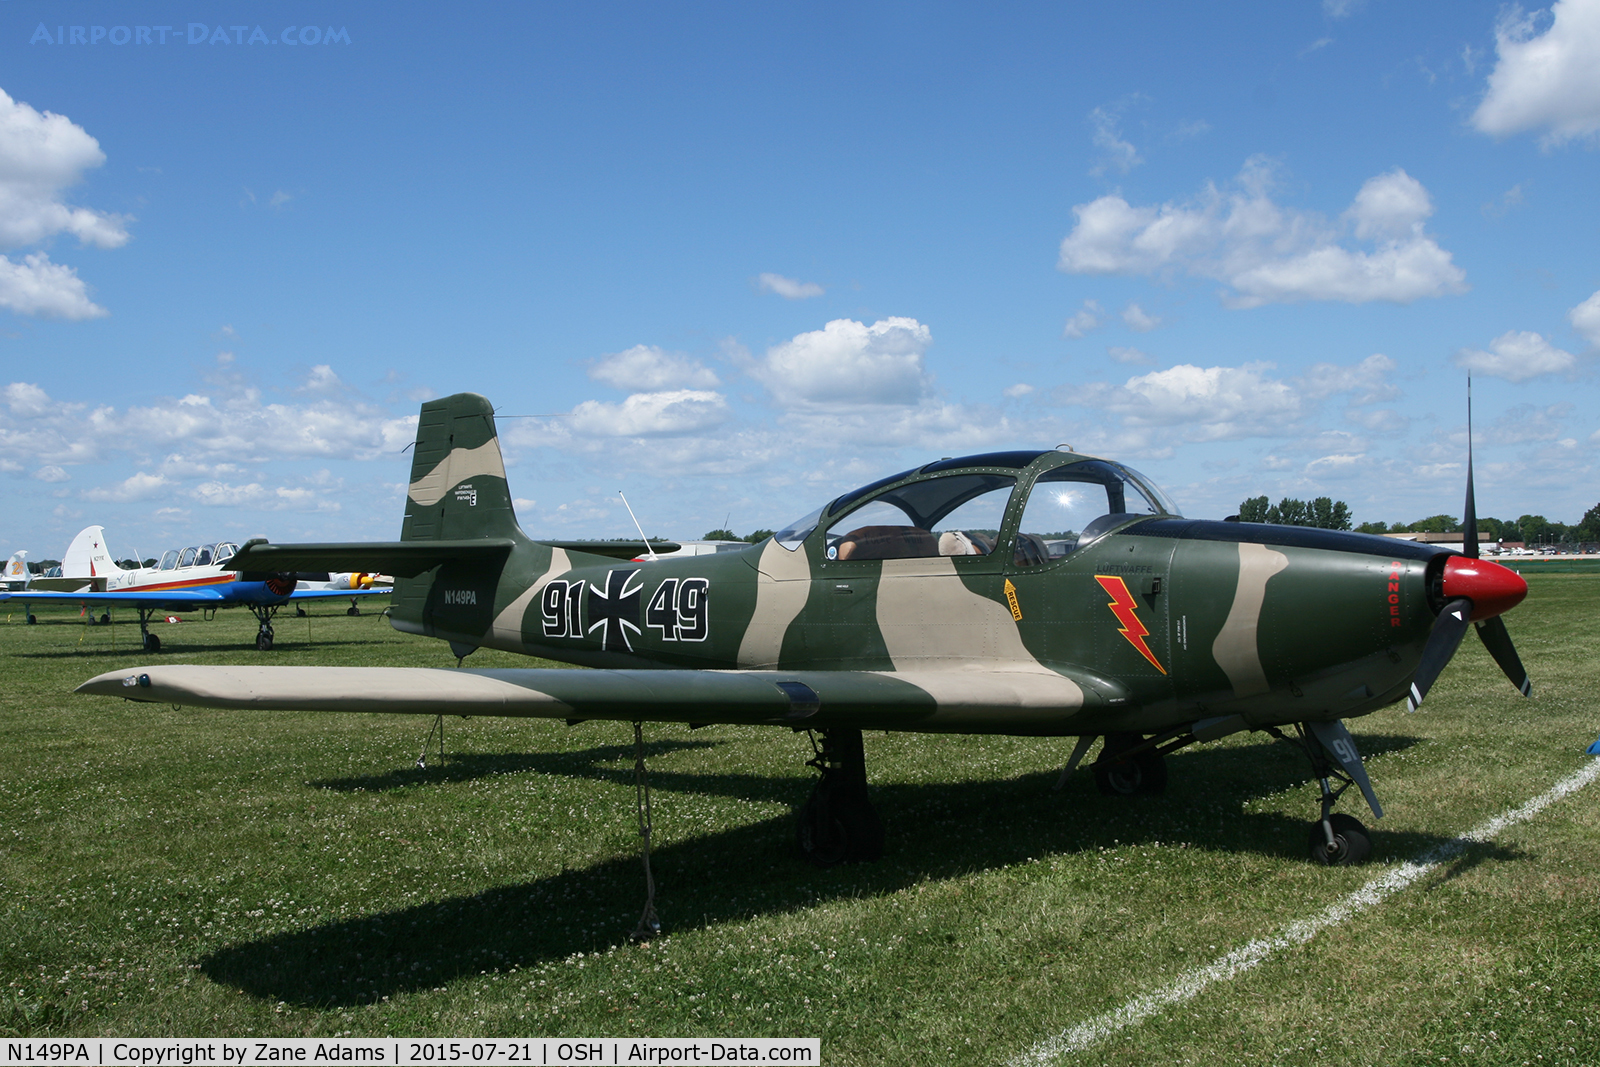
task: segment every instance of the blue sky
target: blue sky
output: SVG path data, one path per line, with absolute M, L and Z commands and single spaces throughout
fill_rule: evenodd
M 776 527 L 848 487 L 943 455 L 1064 443 L 1139 467 L 1196 517 L 1223 517 L 1257 494 L 1346 499 L 1359 522 L 1460 512 L 1465 466 L 1465 373 L 1473 371 L 1479 512 L 1574 522 L 1600 499 L 1596 350 L 1600 348 L 1600 0 L 1518 10 L 1493 3 L 898 5 L 95 4 L 4 0 L 0 24 L 0 550 L 55 556 L 82 525 L 101 523 L 118 555 L 222 538 L 385 539 L 397 536 L 417 402 L 464 389 L 486 394 L 506 416 L 501 431 L 522 525 L 536 537 L 627 535 L 622 488 L 652 534 L 693 538 L 714 527 Z

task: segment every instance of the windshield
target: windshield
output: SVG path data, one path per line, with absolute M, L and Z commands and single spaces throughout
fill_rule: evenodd
M 1120 465 L 1098 459 L 1057 467 L 1041 474 L 1034 484 L 1022 516 L 1014 553 L 1017 565 L 1030 566 L 1062 558 L 1111 529 L 1135 517 L 1150 515 L 1178 515 L 1175 509 L 1143 477 Z
M 782 547 L 793 552 L 816 527 L 822 512 L 820 507 L 802 518 L 794 521 L 775 533 L 772 538 Z

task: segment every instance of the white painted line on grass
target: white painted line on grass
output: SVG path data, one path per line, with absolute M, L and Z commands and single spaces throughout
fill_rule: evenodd
M 1189 1001 L 1214 982 L 1230 980 L 1250 970 L 1282 950 L 1311 940 L 1320 930 L 1339 925 L 1379 903 L 1461 854 L 1469 845 L 1491 841 L 1505 829 L 1532 818 L 1549 805 L 1600 778 L 1600 758 L 1556 783 L 1550 790 L 1515 809 L 1493 817 L 1468 832 L 1435 847 L 1377 877 L 1311 919 L 1294 921 L 1277 934 L 1253 941 L 1207 965 L 1186 971 L 1164 988 L 1135 997 L 1117 1009 L 1083 1022 L 1040 1042 L 1011 1060 L 1010 1067 L 1056 1064 L 1065 1054 L 1082 1051 L 1116 1032 L 1156 1016 L 1167 1008 Z

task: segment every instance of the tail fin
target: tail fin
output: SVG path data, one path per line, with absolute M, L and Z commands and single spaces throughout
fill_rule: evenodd
M 7 562 L 3 574 L 3 581 L 6 585 L 21 588 L 26 585 L 29 575 L 26 563 L 27 551 L 21 550 L 14 553 Z
M 106 546 L 103 527 L 97 525 L 85 528 L 74 538 L 62 559 L 61 572 L 64 578 L 93 580 L 95 590 L 105 589 L 105 579 L 121 573 L 122 569 L 115 563 Z
M 494 537 L 526 539 L 516 521 L 490 402 L 479 394 L 463 393 L 423 404 L 420 413 L 401 541 L 451 540 Z

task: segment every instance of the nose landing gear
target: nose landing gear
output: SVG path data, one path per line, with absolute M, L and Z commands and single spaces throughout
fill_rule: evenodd
M 1310 824 L 1309 848 L 1312 861 L 1325 866 L 1351 866 L 1363 863 L 1369 858 L 1372 846 L 1370 832 L 1360 821 L 1346 814 L 1332 812 L 1332 808 L 1344 791 L 1354 784 L 1360 791 L 1376 817 L 1382 818 L 1384 812 L 1372 789 L 1353 739 L 1341 721 L 1295 723 L 1299 742 L 1309 759 L 1321 790 L 1321 816 Z M 1285 737 L 1282 733 L 1273 729 L 1274 736 Z M 1336 789 L 1329 780 L 1339 782 Z

